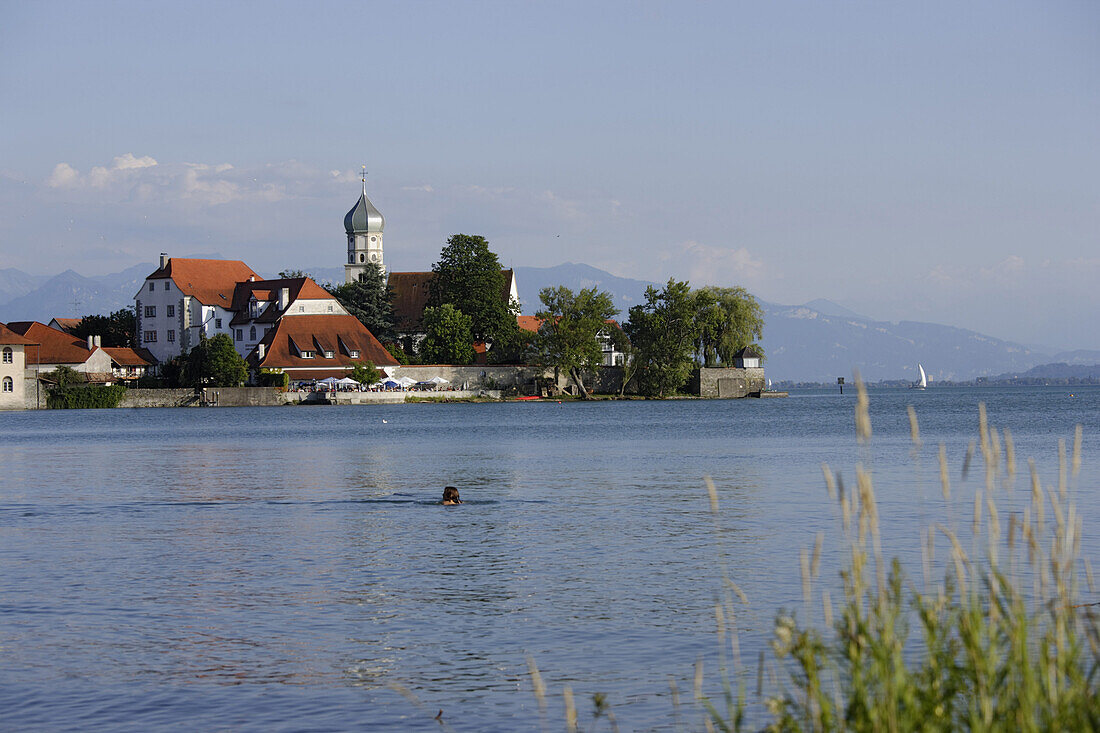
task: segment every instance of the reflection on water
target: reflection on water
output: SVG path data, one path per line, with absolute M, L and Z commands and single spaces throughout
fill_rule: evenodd
M 922 393 L 886 392 L 872 397 L 872 455 L 860 455 L 851 436 L 852 398 L 829 393 L 778 401 L 630 403 L 587 405 L 425 405 L 336 408 L 141 410 L 0 414 L 0 559 L 4 571 L 0 599 L 0 722 L 7 727 L 104 727 L 139 730 L 189 721 L 192 727 L 406 727 L 431 718 L 388 686 L 402 684 L 459 730 L 532 728 L 538 718 L 525 661 L 533 655 L 553 693 L 569 683 L 579 695 L 606 691 L 624 729 L 671 725 L 668 676 L 689 690 L 693 663 L 702 655 L 713 672 L 716 656 L 713 615 L 720 553 L 752 603 L 741 611 L 742 653 L 750 659 L 764 646 L 775 610 L 801 604 L 796 554 L 822 529 L 833 539 L 833 510 L 823 491 L 821 464 L 827 462 L 853 477 L 856 460 L 867 461 L 875 476 L 885 535 L 895 551 L 912 558 L 920 524 L 941 516 L 935 452 L 941 439 L 957 468 L 976 427 L 978 399 L 988 401 L 993 422 L 1011 429 L 1021 456 L 1037 456 L 1046 482 L 1056 481 L 1056 442 L 1084 423 L 1087 456 L 1095 455 L 1100 389 L 1076 389 L 1073 401 L 1052 390 L 940 390 Z M 913 456 L 904 406 L 916 402 L 926 447 Z M 709 474 L 717 484 L 723 513 L 713 521 L 701 480 Z M 458 485 L 465 504 L 440 506 L 443 485 Z M 954 468 L 959 507 L 964 507 L 980 476 L 962 483 Z M 1088 529 L 1098 506 L 1091 494 L 1077 497 Z M 1082 486 L 1096 480 L 1087 461 Z

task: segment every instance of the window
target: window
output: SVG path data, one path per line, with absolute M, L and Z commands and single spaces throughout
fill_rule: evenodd
M 304 359 L 313 359 L 315 354 L 313 350 L 308 351 L 304 350 L 300 352 L 300 357 Z
M 257 332 L 256 328 L 254 325 L 250 327 L 250 333 L 249 338 L 252 342 L 256 340 Z
M 239 341 L 243 341 L 243 329 L 236 329 L 236 340 Z
M 220 318 L 216 318 L 215 321 L 215 328 L 220 329 L 222 328 L 222 319 Z
M 354 359 L 359 357 L 360 353 L 359 350 L 350 350 L 350 354 L 349 352 L 350 357 Z
M 12 377 L 4 377 L 3 382 L 3 392 L 8 393 L 14 393 L 14 385 Z
M 156 306 L 148 305 L 144 307 L 144 316 L 147 318 L 152 318 L 156 316 Z
M 170 281 L 166 280 L 165 279 L 164 286 L 164 290 L 170 290 Z
M 166 317 L 170 318 L 174 317 L 175 313 L 175 309 L 174 305 L 166 305 Z
M 155 287 L 155 283 L 153 282 L 149 282 L 149 291 L 152 292 L 154 291 Z
M 157 332 L 153 330 L 146 330 L 143 334 L 143 339 L 144 343 L 155 343 L 157 340 Z
M 361 263 L 365 261 L 365 255 L 361 253 L 359 256 L 359 260 Z
M 333 305 L 329 304 L 331 305 L 328 305 L 328 312 L 333 312 L 334 308 L 333 309 Z
M 2 363 L 9 364 L 13 363 L 13 352 L 12 348 L 8 347 L 4 347 L 3 352 L 2 359 Z
M 168 330 L 166 338 L 167 342 L 171 343 L 175 343 L 175 330 Z
M 305 312 L 305 308 L 304 305 L 299 305 L 298 308 L 298 312 L 301 312 L 299 313 Z
M 335 358 L 334 357 L 334 352 L 330 350 L 326 350 L 325 352 L 324 350 L 324 358 L 329 359 Z

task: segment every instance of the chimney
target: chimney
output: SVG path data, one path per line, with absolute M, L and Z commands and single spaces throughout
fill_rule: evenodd
M 257 354 L 258 360 L 262 361 L 265 357 L 265 344 L 259 343 L 257 346 Z
M 255 280 L 255 276 L 250 275 L 248 279 L 249 282 L 254 282 Z
M 160 255 L 160 269 L 165 269 L 167 266 L 169 261 L 169 257 L 167 253 L 162 252 Z
M 87 335 L 87 348 L 90 352 L 93 350 L 95 345 L 94 342 L 94 337 L 91 335 Z
M 288 307 L 289 303 L 289 287 L 284 287 L 280 288 L 279 295 L 279 310 L 284 311 Z
M 94 335 L 94 346 L 98 348 L 101 347 L 101 337 L 100 335 L 96 335 L 95 337 Z

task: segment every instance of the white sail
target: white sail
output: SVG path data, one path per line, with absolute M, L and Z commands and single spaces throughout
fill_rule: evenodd
M 919 379 L 916 386 L 921 389 L 926 388 L 928 382 L 926 373 L 921 364 L 918 364 Z

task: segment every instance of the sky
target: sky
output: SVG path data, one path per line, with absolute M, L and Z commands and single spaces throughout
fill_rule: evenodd
M 212 254 L 245 261 L 261 274 L 342 265 L 347 254 L 342 219 L 360 194 L 360 166 L 367 165 L 368 196 L 386 217 L 385 260 L 390 270 L 428 270 L 451 233 L 482 234 L 506 266 L 544 267 L 579 261 L 627 278 L 743 286 L 766 301 L 793 305 L 824 297 L 876 320 L 930 320 L 1050 349 L 1100 349 L 1100 4 L 1092 0 L 1015 2 L 492 2 L 0 2 L 0 266 L 38 274 L 105 274 L 158 257 Z

